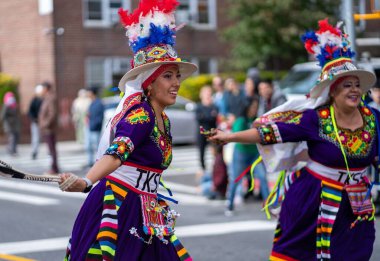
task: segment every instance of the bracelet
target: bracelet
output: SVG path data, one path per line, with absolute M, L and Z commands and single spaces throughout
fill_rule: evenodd
M 92 188 L 93 184 L 91 180 L 86 177 L 83 178 L 83 179 L 86 183 L 86 187 L 83 191 L 83 193 L 88 193 Z

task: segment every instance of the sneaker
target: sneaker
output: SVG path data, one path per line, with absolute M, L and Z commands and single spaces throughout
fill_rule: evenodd
M 32 153 L 32 160 L 36 160 L 37 158 L 37 153 Z

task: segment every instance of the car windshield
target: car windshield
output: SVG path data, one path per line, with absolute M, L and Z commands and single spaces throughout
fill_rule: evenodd
M 317 79 L 319 75 L 319 71 L 313 70 L 308 70 L 296 71 L 292 70 L 279 84 L 284 94 L 307 94 L 316 82 Z

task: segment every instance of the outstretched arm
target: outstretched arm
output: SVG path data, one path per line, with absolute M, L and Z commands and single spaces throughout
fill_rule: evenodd
M 110 155 L 105 155 L 94 164 L 94 165 L 88 172 L 86 176 L 93 184 L 100 180 L 104 177 L 116 170 L 121 164 L 121 160 L 117 157 Z M 78 178 L 70 187 L 64 190 L 70 192 L 83 192 L 87 185 L 84 179 Z M 64 173 L 59 176 L 61 176 L 61 180 L 60 184 L 71 177 L 72 173 Z
M 250 129 L 238 132 L 231 133 L 227 133 L 219 130 L 215 130 L 209 137 L 208 140 L 212 142 L 219 143 L 237 142 L 242 143 L 260 143 L 261 140 L 260 135 L 257 129 L 255 128 L 251 128 L 253 129 Z

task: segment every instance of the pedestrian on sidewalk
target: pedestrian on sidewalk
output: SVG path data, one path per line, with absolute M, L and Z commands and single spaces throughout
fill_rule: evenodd
M 88 92 L 84 89 L 80 89 L 78 92 L 78 96 L 74 99 L 71 109 L 72 119 L 75 129 L 76 141 L 81 144 L 84 144 L 84 147 L 87 148 L 87 144 L 85 144 L 87 139 L 88 132 L 87 115 L 90 104 L 91 104 L 91 100 L 88 96 Z
M 28 115 L 31 122 L 30 126 L 31 134 L 32 159 L 35 160 L 37 157 L 39 148 L 40 140 L 40 130 L 38 124 L 38 117 L 42 102 L 42 98 L 43 86 L 38 84 L 35 88 L 35 95 L 32 100 L 29 106 Z
M 88 128 L 88 132 L 86 144 L 87 146 L 87 153 L 88 157 L 87 166 L 90 167 L 94 164 L 95 156 L 100 139 L 101 132 L 103 124 L 104 114 L 104 106 L 100 98 L 98 98 L 98 88 L 90 88 L 86 90 L 91 101 L 87 114 Z
M 119 11 L 127 31 L 134 56 L 132 62 L 132 69 L 125 74 L 119 84 L 119 89 L 124 95 L 117 108 L 115 114 L 103 134 L 98 151 L 98 159 L 83 179 L 78 179 L 66 189 L 65 182 L 75 177 L 71 172 L 62 174 L 61 189 L 72 192 L 88 192 L 94 183 L 99 182 L 92 190 L 85 201 L 76 219 L 65 259 L 74 261 L 85 260 L 143 261 L 160 260 L 193 260 L 174 234 L 175 219 L 179 214 L 172 210 L 157 191 L 161 175 L 171 162 L 172 156 L 172 143 L 169 120 L 163 109 L 175 103 L 181 81 L 191 75 L 198 68 L 193 64 L 182 61 L 177 55 L 173 48 L 175 30 L 174 9 L 179 3 L 174 0 L 157 1 L 141 0 L 138 8 L 131 14 L 124 10 Z
M 55 93 L 53 89 L 51 83 L 46 81 L 41 84 L 43 88 L 42 91 L 42 97 L 43 101 L 38 115 L 38 122 L 41 134 L 48 147 L 49 154 L 51 158 L 51 165 L 50 169 L 45 173 L 51 175 L 58 174 L 59 170 L 58 165 L 56 145 L 56 134 L 58 126 L 58 107 Z
M 260 143 L 259 149 L 267 168 L 274 170 L 290 170 L 296 168 L 296 172 L 282 172 L 274 192 L 285 192 L 285 194 L 272 194 L 266 208 L 277 202 L 282 202 L 271 255 L 269 260 L 370 260 L 375 240 L 374 213 L 370 190 L 372 186 L 367 171 L 368 167 L 378 158 L 379 134 L 376 130 L 380 113 L 362 104 L 360 98 L 375 84 L 376 76 L 371 72 L 357 69 L 352 60 L 353 55 L 346 35 L 339 27 L 330 25 L 327 19 L 319 22 L 319 31 L 306 33 L 303 37 L 306 49 L 318 59 L 322 69 L 318 82 L 311 90 L 307 99 L 288 102 L 270 111 L 256 121 L 257 127 L 244 131 L 233 133 L 226 133 L 216 130 L 216 134 L 209 139 L 215 142 L 227 142 Z M 297 164 L 300 159 L 307 161 L 305 168 L 297 169 Z
M 13 156 L 17 156 L 17 147 L 19 142 L 20 128 L 20 117 L 19 108 L 16 99 L 15 95 L 11 92 L 6 92 L 3 99 L 3 104 L 2 109 L 0 115 L 0 119 L 2 123 L 5 134 L 6 133 L 8 140 L 8 153 Z

